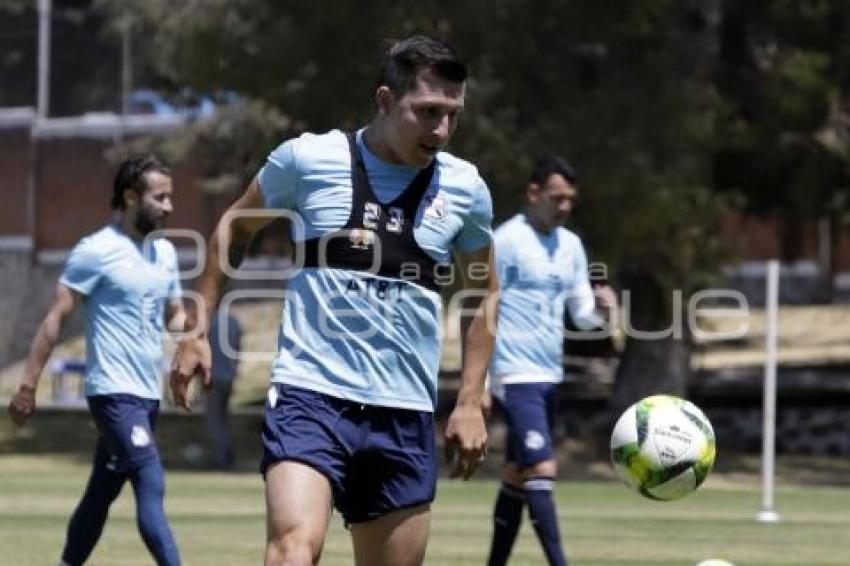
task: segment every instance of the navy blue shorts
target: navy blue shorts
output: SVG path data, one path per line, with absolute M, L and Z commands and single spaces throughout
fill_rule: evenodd
M 269 466 L 280 461 L 297 461 L 308 465 L 323 474 L 330 482 L 335 506 L 348 524 L 368 521 L 392 511 L 431 502 L 435 497 L 438 464 L 435 447 L 433 413 L 359 404 L 305 389 L 282 384 L 273 384 L 265 407 L 262 437 L 264 449 L 261 470 L 264 475 Z
M 521 470 L 553 458 L 553 446 L 551 428 L 554 419 L 557 397 L 557 384 L 549 383 L 504 384 L 504 394 L 502 399 L 495 399 L 495 402 L 502 411 L 508 428 L 506 461 L 517 465 Z
M 87 402 L 99 433 L 94 462 L 96 466 L 103 466 L 115 473 L 126 473 L 152 463 L 159 464 L 160 458 L 154 437 L 155 426 L 159 411 L 159 401 L 126 394 L 88 396 Z

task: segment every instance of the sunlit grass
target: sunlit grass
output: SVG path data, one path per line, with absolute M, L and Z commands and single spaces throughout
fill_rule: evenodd
M 850 564 L 850 545 L 845 536 L 850 529 L 850 488 L 781 486 L 775 498 L 782 522 L 768 525 L 754 521 L 759 504 L 758 483 L 713 476 L 699 492 L 679 502 L 659 503 L 644 500 L 615 482 L 560 482 L 556 491 L 565 546 L 574 566 L 591 565 L 693 565 L 707 557 L 722 557 L 739 566 L 776 565 L 805 566 Z M 253 473 L 231 475 L 175 472 L 167 474 L 167 507 L 186 565 L 233 565 L 261 563 L 265 526 L 261 477 Z M 89 468 L 75 459 L 46 456 L 1 456 L 0 461 L 0 564 L 39 565 L 56 563 L 63 541 L 66 522 L 83 488 Z M 498 485 L 494 480 L 462 482 L 443 480 L 440 485 L 426 564 L 438 566 L 479 565 L 485 562 L 490 533 L 490 513 Z M 137 534 L 131 489 L 127 488 L 113 507 L 107 529 L 89 564 L 115 565 L 152 563 Z M 323 565 L 351 565 L 350 540 L 339 518 L 335 516 L 326 542 Z M 536 540 L 526 518 L 515 549 L 512 565 L 539 565 L 544 563 Z

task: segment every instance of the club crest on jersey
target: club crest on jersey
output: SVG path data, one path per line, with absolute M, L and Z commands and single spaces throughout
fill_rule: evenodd
M 446 216 L 447 206 L 446 201 L 439 193 L 434 192 L 424 195 L 425 207 L 426 207 L 424 213 L 425 216 L 437 219 L 442 219 Z
M 536 451 L 542 449 L 545 445 L 545 439 L 543 435 L 538 431 L 534 430 L 528 430 L 524 440 L 525 447 L 532 451 Z
M 373 246 L 376 236 L 374 231 L 367 229 L 352 229 L 349 234 L 349 238 L 352 248 L 360 250 L 368 250 Z
M 136 447 L 144 447 L 150 444 L 151 440 L 149 435 L 147 431 L 144 426 L 138 425 L 133 425 L 131 432 L 131 443 Z

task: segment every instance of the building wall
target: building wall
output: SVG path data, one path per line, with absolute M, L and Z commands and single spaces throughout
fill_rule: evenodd
M 38 140 L 38 151 L 36 244 L 39 250 L 68 249 L 82 236 L 95 230 L 110 220 L 112 212 L 110 205 L 112 186 L 116 165 L 108 160 L 105 155 L 112 145 L 111 140 L 95 138 L 47 138 Z M 181 164 L 173 169 L 175 213 L 169 219 L 168 227 L 198 230 L 205 238 L 210 233 L 214 220 L 210 208 L 215 203 L 196 187 L 199 176 L 192 164 Z
M 55 119 L 37 123 L 32 109 L 0 109 L 0 196 L 3 204 L 0 208 L 0 237 L 25 236 L 31 237 L 36 250 L 66 250 L 72 247 L 80 237 L 97 229 L 111 219 L 110 201 L 113 179 L 117 165 L 109 156 L 118 141 L 151 134 L 166 134 L 183 126 L 180 118 L 135 115 L 124 119 L 113 115 Z M 173 167 L 175 212 L 168 223 L 171 228 L 190 228 L 208 237 L 218 216 L 227 204 L 226 197 L 208 195 L 199 189 L 200 173 L 192 163 L 184 163 Z M 189 242 L 175 242 L 179 245 Z
M 32 168 L 33 148 L 30 131 L 33 115 L 32 111 L 27 109 L 11 109 L 0 112 L 0 198 L 2 202 L 0 209 L 0 237 L 26 235 L 30 233 L 29 218 L 29 175 Z

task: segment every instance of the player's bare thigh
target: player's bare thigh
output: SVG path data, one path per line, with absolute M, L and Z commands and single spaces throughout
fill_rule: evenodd
M 270 465 L 266 473 L 267 541 L 265 566 L 307 566 L 318 563 L 331 514 L 332 496 L 329 482 L 321 473 L 303 463 L 292 461 L 283 461 Z
M 406 509 L 397 510 L 370 521 L 355 524 L 351 526 L 351 531 L 357 566 L 420 566 L 424 559 L 431 519 L 430 504 L 423 504 Z

